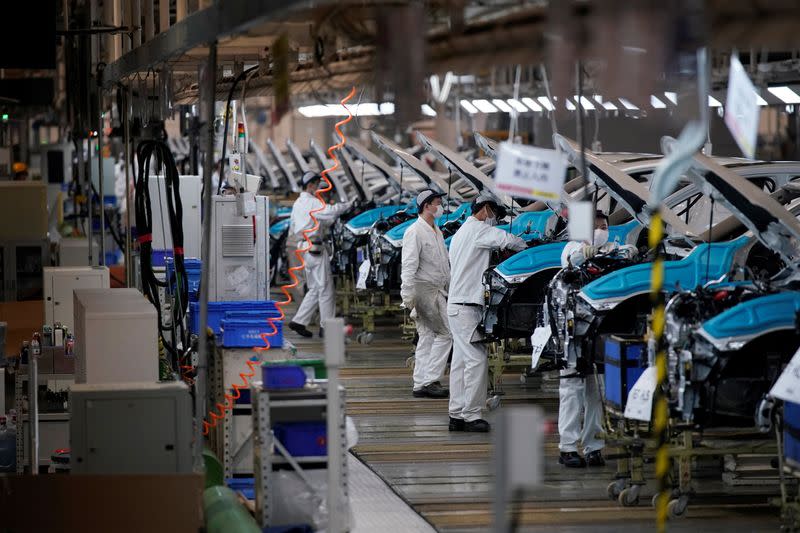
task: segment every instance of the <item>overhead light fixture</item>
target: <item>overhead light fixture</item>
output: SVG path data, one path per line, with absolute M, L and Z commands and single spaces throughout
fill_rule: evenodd
M 574 111 L 577 109 L 573 102 L 570 99 L 566 98 L 565 97 L 566 109 L 570 111 Z
M 476 99 L 472 100 L 472 104 L 482 113 L 491 113 L 498 112 L 498 109 L 487 100 L 485 99 Z
M 395 104 L 392 102 L 385 102 L 380 104 L 379 109 L 381 115 L 389 115 L 394 114 L 395 108 Z
M 584 96 L 580 96 L 576 95 L 575 96 L 574 98 L 576 103 L 580 103 L 581 107 L 585 110 L 595 110 L 595 106 L 593 105 L 591 101 Z
M 780 99 L 783 103 L 788 104 L 796 104 L 800 103 L 800 96 L 794 91 L 788 87 L 784 86 L 778 87 L 768 87 L 768 91 L 776 97 Z
M 665 97 L 669 100 L 672 104 L 677 106 L 677 93 L 673 92 L 664 92 Z
M 433 117 L 437 115 L 436 111 L 429 105 L 427 104 L 422 104 L 421 108 L 422 114 L 428 116 Z
M 761 97 L 757 92 L 756 94 L 757 100 L 757 104 L 760 106 L 767 106 L 769 105 L 767 101 Z
M 541 96 L 536 99 L 540 102 L 543 107 L 549 111 L 553 111 L 555 108 L 552 102 L 545 96 Z
M 620 97 L 619 100 L 622 105 L 628 110 L 639 110 L 639 108 L 633 104 L 628 100 L 624 98 Z
M 715 108 L 718 107 L 722 107 L 722 106 L 721 102 L 710 95 L 708 95 L 708 103 L 709 107 Z
M 662 109 L 666 107 L 666 104 L 659 99 L 655 96 L 651 95 L 650 99 L 650 103 L 653 108 L 658 109 Z
M 515 110 L 519 113 L 525 113 L 529 111 L 529 110 L 523 103 L 516 99 L 511 98 L 507 100 L 507 103 Z
M 615 105 L 610 101 L 603 101 L 603 97 L 600 95 L 594 95 L 594 99 L 598 104 L 602 105 L 603 108 L 607 110 L 612 111 L 618 110 L 618 107 Z
M 500 111 L 507 113 L 511 113 L 512 111 L 511 107 L 503 100 L 501 99 L 493 99 L 492 102 Z
M 432 94 L 434 98 L 438 99 L 441 93 L 441 90 L 439 80 L 439 76 L 435 74 L 429 77 L 429 82 Z
M 478 110 L 469 100 L 463 99 L 460 102 L 461 107 L 469 113 L 472 114 L 478 113 Z
M 544 110 L 533 98 L 525 97 L 521 99 L 522 103 L 535 112 L 540 112 Z

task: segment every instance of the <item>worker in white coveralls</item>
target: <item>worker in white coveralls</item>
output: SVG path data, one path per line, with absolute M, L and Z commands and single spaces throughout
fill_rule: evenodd
M 586 466 L 601 466 L 605 464 L 601 451 L 604 446 L 604 441 L 596 436 L 602 432 L 602 410 L 601 399 L 595 375 L 572 377 L 563 376 L 575 376 L 577 372 L 575 346 L 568 344 L 565 355 L 569 367 L 562 370 L 559 388 L 559 410 L 558 427 L 560 439 L 559 447 L 560 451 L 559 463 L 571 468 L 582 468 Z M 580 241 L 569 241 L 561 253 L 561 267 L 580 266 L 583 262 L 599 253 L 607 253 L 613 245 L 608 244 L 608 217 L 601 211 L 596 211 L 595 216 L 595 227 L 592 242 Z M 577 453 L 579 440 L 583 447 L 584 458 Z M 583 425 L 581 428 L 581 416 L 583 410 Z
M 441 382 L 452 345 L 452 340 L 447 319 L 447 288 L 450 278 L 448 253 L 442 233 L 435 223 L 436 219 L 444 214 L 442 203 L 443 194 L 427 189 L 417 194 L 418 218 L 404 233 L 402 249 L 401 280 L 401 296 L 404 306 L 410 310 L 416 324 L 418 339 L 415 352 L 412 395 L 416 397 L 443 398 L 448 397 L 448 390 L 442 387 Z
M 472 206 L 472 213 L 453 237 L 449 252 L 451 273 L 447 312 L 448 320 L 454 343 L 450 374 L 449 431 L 489 432 L 490 424 L 480 417 L 487 395 L 488 363 L 486 346 L 481 343 L 477 328 L 483 316 L 484 302 L 483 274 L 489 265 L 492 251 L 500 249 L 522 250 L 528 247 L 523 239 L 493 226 L 506 214 L 498 197 L 485 190 L 479 194 Z
M 332 205 L 322 203 L 315 194 L 322 176 L 313 172 L 306 172 L 301 179 L 302 192 L 294 203 L 290 217 L 290 233 L 298 243 L 298 248 L 306 248 L 308 244 L 303 237 L 302 232 L 315 226 L 311 216 L 312 211 L 322 208 L 319 212 L 314 213 L 314 217 L 319 221 L 319 228 L 308 235 L 312 243 L 311 248 L 304 255 L 307 291 L 296 313 L 289 324 L 290 328 L 304 337 L 313 337 L 308 327 L 315 313 L 319 309 L 320 325 L 335 314 L 335 293 L 329 255 L 323 243 L 323 236 L 326 228 L 351 206 L 353 202 L 348 202 Z M 323 337 L 324 331 L 321 325 L 319 335 Z

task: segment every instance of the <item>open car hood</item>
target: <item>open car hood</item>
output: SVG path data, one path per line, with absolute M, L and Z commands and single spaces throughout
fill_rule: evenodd
M 704 192 L 721 203 L 728 209 L 768 248 L 778 253 L 788 265 L 794 265 L 800 258 L 800 223 L 787 209 L 765 192 L 734 171 L 718 164 L 711 158 L 698 152 L 694 157 L 690 174 Z
M 340 149 L 336 152 L 342 169 L 357 191 L 361 199 L 368 202 L 373 200 L 373 192 L 363 178 L 363 173 L 357 170 L 351 157 L 348 151 Z
M 485 152 L 488 156 L 496 161 L 497 157 L 497 152 L 499 148 L 499 143 L 495 141 L 484 136 L 477 132 L 475 132 L 474 135 L 475 140 L 479 148 Z
M 291 190 L 294 192 L 300 192 L 300 189 L 297 178 L 289 169 L 288 165 L 281 152 L 275 145 L 271 139 L 267 139 L 267 143 L 272 156 L 290 186 Z
M 510 197 L 495 190 L 494 183 L 492 179 L 460 155 L 442 144 L 428 138 L 423 134 L 417 131 L 417 136 L 420 142 L 446 166 L 447 168 L 471 182 L 478 190 L 488 189 L 497 195 L 509 209 L 514 206 L 514 202 Z
M 454 210 L 435 219 L 436 225 L 440 227 L 448 222 L 456 220 L 464 220 L 469 216 L 470 210 L 470 203 L 464 203 Z M 403 239 L 405 232 L 417 219 L 415 218 L 406 221 L 392 228 L 386 232 L 385 236 L 392 244 L 396 244 Z
M 447 194 L 449 186 L 444 176 L 431 168 L 416 157 L 383 137 L 373 132 L 373 138 L 378 146 L 396 160 L 402 166 L 409 169 L 418 176 L 431 188 Z M 452 199 L 463 200 L 463 198 L 450 186 L 450 194 Z
M 625 209 L 644 226 L 649 226 L 650 220 L 647 204 L 649 197 L 649 192 L 647 188 L 613 165 L 605 161 L 589 150 L 585 150 L 587 169 Z M 691 238 L 695 236 L 688 226 L 670 210 L 662 208 L 662 218 L 668 227 L 669 235 L 678 235 Z M 566 152 L 574 165 L 578 165 L 580 158 L 580 147 L 574 141 L 556 133 L 553 141 Z
M 356 141 L 348 139 L 345 148 L 356 158 L 376 169 L 391 185 L 398 193 L 402 192 L 402 188 L 395 172 L 389 165 L 378 156 L 372 152 L 367 148 Z

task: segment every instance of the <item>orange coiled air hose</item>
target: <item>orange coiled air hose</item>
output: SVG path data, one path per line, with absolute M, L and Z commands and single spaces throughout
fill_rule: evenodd
M 335 124 L 335 131 L 341 141 L 328 148 L 327 152 L 334 165 L 325 169 L 320 173 L 325 186 L 317 190 L 315 194 L 322 206 L 309 211 L 313 226 L 302 231 L 303 238 L 307 245 L 294 251 L 300 265 L 287 269 L 292 282 L 281 286 L 285 299 L 275 303 L 278 313 L 278 317 L 266 318 L 271 330 L 260 335 L 264 345 L 252 348 L 257 352 L 269 350 L 271 346 L 269 338 L 279 333 L 275 322 L 285 320 L 284 307 L 292 302 L 292 297 L 289 290 L 294 288 L 300 283 L 296 273 L 306 268 L 303 255 L 309 251 L 312 246 L 310 235 L 317 231 L 320 225 L 315 215 L 325 209 L 326 201 L 322 195 L 332 190 L 333 186 L 327 175 L 339 168 L 339 162 L 334 151 L 342 148 L 346 142 L 346 137 L 340 128 L 352 120 L 353 116 L 346 104 L 355 94 L 356 90 L 353 86 L 347 96 L 339 102 L 347 109 L 348 116 Z M 225 410 L 233 410 L 235 402 L 241 395 L 241 390 L 250 387 L 250 379 L 255 376 L 260 365 L 259 361 L 247 360 L 249 371 L 240 373 L 241 383 L 234 384 L 232 394 L 224 393 L 225 403 L 216 403 L 216 410 L 209 411 L 207 419 L 203 421 L 203 434 L 208 435 L 210 429 L 216 426 L 218 422 L 224 419 Z

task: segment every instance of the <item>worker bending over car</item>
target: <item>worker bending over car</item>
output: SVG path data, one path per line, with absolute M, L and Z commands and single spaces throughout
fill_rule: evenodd
M 415 321 L 418 337 L 415 351 L 412 395 L 416 397 L 443 398 L 448 397 L 448 390 L 442 387 L 441 382 L 452 346 L 452 339 L 447 318 L 447 290 L 450 278 L 450 268 L 447 250 L 442 233 L 435 223 L 436 219 L 444 214 L 442 203 L 442 194 L 426 188 L 416 196 L 419 217 L 404 233 L 402 249 L 401 280 L 401 297 L 404 306 L 409 309 Z
M 477 328 L 483 316 L 485 302 L 484 298 L 483 275 L 489 264 L 492 250 L 510 249 L 517 251 L 527 248 L 526 241 L 512 234 L 494 227 L 505 214 L 499 199 L 488 191 L 483 191 L 476 197 L 471 210 L 472 214 L 457 231 L 452 239 L 449 252 L 451 273 L 447 308 L 448 320 L 454 343 L 450 373 L 449 431 L 489 432 L 490 424 L 481 417 L 487 394 L 488 363 L 486 346 L 481 343 Z
M 323 338 L 324 332 L 322 325 L 324 321 L 335 316 L 335 293 L 329 255 L 323 243 L 324 232 L 333 222 L 351 206 L 353 202 L 348 202 L 331 205 L 322 203 L 315 194 L 322 176 L 313 172 L 306 172 L 301 179 L 302 192 L 294 203 L 291 211 L 289 233 L 297 243 L 297 249 L 305 249 L 309 245 L 303 237 L 303 231 L 314 227 L 314 222 L 311 217 L 311 211 L 322 208 L 313 214 L 319 223 L 319 228 L 308 235 L 313 246 L 303 255 L 307 290 L 297 311 L 288 327 L 304 337 L 312 337 L 312 332 L 307 328 L 317 310 L 319 310 L 320 325 L 319 336 Z

